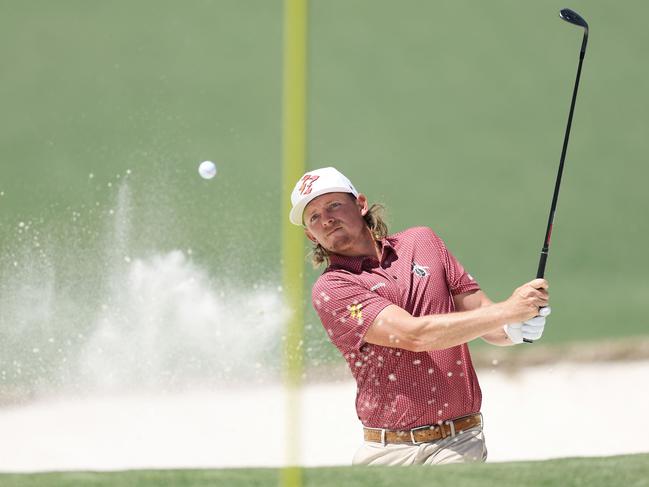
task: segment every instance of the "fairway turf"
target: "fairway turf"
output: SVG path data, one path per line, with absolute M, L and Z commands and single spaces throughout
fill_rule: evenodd
M 633 487 L 649 486 L 649 454 L 633 455 L 598 458 L 573 458 L 547 461 L 425 467 L 348 467 L 304 468 L 303 473 L 303 486 L 308 487 L 336 486 L 341 487 L 386 487 L 406 485 L 447 485 L 455 487 L 552 487 L 612 487 L 616 486 Z M 270 486 L 279 485 L 280 471 L 276 469 L 224 469 L 220 470 L 188 470 L 136 471 L 101 473 L 59 473 L 12 475 L 0 475 L 0 484 L 4 487 L 52 487 L 79 486 L 114 487 L 118 486 L 139 487 L 156 487 L 165 485 L 181 487 L 215 486 L 240 487 Z

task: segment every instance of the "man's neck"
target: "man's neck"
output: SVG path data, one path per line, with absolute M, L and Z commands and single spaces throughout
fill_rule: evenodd
M 339 254 L 349 257 L 367 257 L 374 258 L 380 262 L 381 256 L 381 244 L 375 240 L 368 227 L 364 232 L 358 245 L 346 252 Z

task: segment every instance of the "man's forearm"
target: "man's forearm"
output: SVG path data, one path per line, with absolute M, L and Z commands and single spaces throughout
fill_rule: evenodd
M 454 296 L 455 305 L 458 311 L 467 311 L 491 305 L 493 303 L 489 297 L 481 290 L 477 290 Z M 514 344 L 507 335 L 504 330 L 504 328 L 499 328 L 481 336 L 482 339 L 488 343 L 499 346 L 510 346 Z
M 465 343 L 479 337 L 495 335 L 501 331 L 506 339 L 502 326 L 509 320 L 502 303 L 495 303 L 472 310 L 438 315 L 430 315 L 414 318 L 414 326 L 412 342 L 416 351 L 424 351 L 444 349 Z
M 514 323 L 523 322 L 537 315 L 540 307 L 548 305 L 547 282 L 541 279 L 536 279 L 516 289 L 510 298 L 505 301 L 454 313 L 414 317 L 404 309 L 396 305 L 388 305 L 377 315 L 365 335 L 365 341 L 382 346 L 397 347 L 412 351 L 426 351 L 443 349 L 462 344 L 482 336 L 498 333 L 505 323 Z M 465 301 L 469 295 L 456 296 L 461 301 Z M 470 299 L 470 306 L 476 303 L 476 299 Z M 459 309 L 466 309 L 466 301 Z

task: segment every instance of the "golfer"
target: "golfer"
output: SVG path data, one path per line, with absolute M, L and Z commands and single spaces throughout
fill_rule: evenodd
M 536 279 L 517 288 L 506 301 L 493 303 L 447 248 L 442 240 L 429 227 L 415 227 L 389 236 L 378 205 L 369 207 L 367 197 L 357 191 L 350 181 L 335 168 L 327 167 L 306 173 L 297 183 L 292 194 L 291 223 L 304 227 L 306 236 L 314 243 L 313 260 L 315 264 L 325 263 L 327 267 L 312 288 L 312 301 L 328 336 L 344 357 L 357 383 L 356 411 L 364 429 L 364 443 L 354 456 L 353 463 L 359 465 L 391 465 L 436 464 L 485 461 L 487 455 L 481 413 L 481 392 L 466 342 L 479 337 L 491 344 L 505 346 L 522 343 L 523 339 L 536 340 L 542 336 L 548 309 L 548 282 Z

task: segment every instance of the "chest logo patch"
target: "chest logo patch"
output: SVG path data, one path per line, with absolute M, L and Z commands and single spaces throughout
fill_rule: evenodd
M 375 291 L 380 288 L 386 286 L 385 282 L 379 282 L 370 288 L 370 291 Z
M 430 267 L 420 265 L 413 261 L 412 264 L 412 273 L 420 278 L 428 277 L 429 273 L 427 270 Z

